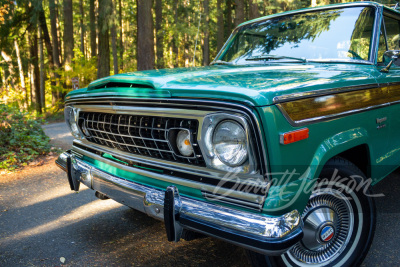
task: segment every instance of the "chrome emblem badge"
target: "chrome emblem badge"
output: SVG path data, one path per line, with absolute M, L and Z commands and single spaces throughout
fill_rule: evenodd
M 325 226 L 321 231 L 321 240 L 325 242 L 327 242 L 331 240 L 334 235 L 334 228 L 331 226 Z

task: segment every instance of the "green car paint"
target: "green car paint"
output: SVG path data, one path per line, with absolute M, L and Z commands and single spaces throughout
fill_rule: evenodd
M 209 99 L 239 102 L 253 106 L 264 106 L 273 104 L 273 97 L 300 92 L 360 85 L 377 82 L 370 72 L 375 72 L 375 67 L 367 65 L 332 64 L 311 63 L 307 64 L 279 64 L 275 63 L 267 66 L 254 65 L 244 66 L 213 66 L 198 68 L 183 68 L 147 71 L 124 74 L 120 74 L 105 78 L 90 84 L 88 88 L 74 91 L 67 95 L 67 99 L 105 95 L 116 97 L 171 98 L 182 98 Z M 110 82 L 117 82 L 134 83 L 131 88 L 92 89 L 97 85 Z M 154 88 L 152 89 L 135 88 L 135 84 L 143 84 L 144 82 Z
M 199 101 L 214 100 L 230 103 L 239 103 L 248 107 L 255 115 L 260 126 L 264 141 L 269 173 L 281 175 L 270 188 L 262 212 L 276 217 L 294 209 L 303 210 L 309 198 L 314 184 L 326 162 L 330 159 L 354 148 L 365 147 L 368 154 L 367 176 L 371 178 L 374 185 L 400 165 L 400 140 L 395 138 L 400 130 L 400 117 L 395 115 L 400 113 L 400 104 L 385 105 L 304 125 L 293 124 L 278 107 L 275 100 L 280 97 L 299 94 L 308 96 L 320 91 L 365 86 L 382 87 L 400 81 L 400 67 L 393 65 L 388 74 L 379 71 L 385 66 L 374 63 L 366 64 L 335 62 L 328 63 L 312 62 L 303 62 L 282 63 L 276 62 L 269 64 L 222 65 L 194 68 L 183 68 L 145 71 L 115 75 L 95 81 L 86 88 L 70 92 L 66 97 L 67 101 L 100 97 L 112 97 L 130 99 L 187 99 Z M 85 161 L 101 169 L 117 176 L 161 189 L 166 188 L 169 184 L 165 182 L 134 174 L 93 159 L 85 157 Z M 287 145 L 281 145 L 279 138 L 281 134 L 305 127 L 309 128 L 309 138 Z M 185 195 L 204 200 L 200 190 L 178 185 L 180 192 Z M 377 128 L 377 118 L 387 118 L 384 128 Z M 373 4 L 381 13 L 384 9 L 390 12 L 399 13 L 375 3 Z M 278 16 L 274 15 L 248 22 L 242 25 Z M 288 170 L 293 170 L 294 174 L 281 176 Z M 111 83 L 118 83 L 116 87 L 106 87 Z M 300 190 L 307 187 L 311 190 Z

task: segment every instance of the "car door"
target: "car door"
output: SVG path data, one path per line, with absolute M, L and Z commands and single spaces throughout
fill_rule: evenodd
M 383 59 L 384 52 L 388 50 L 400 50 L 400 16 L 394 12 L 390 12 L 389 10 L 384 10 L 382 20 L 380 37 L 379 41 L 378 56 L 377 60 L 378 64 L 377 68 L 379 72 L 377 79 L 378 82 L 387 95 L 387 107 L 381 110 L 385 110 L 381 118 L 377 118 L 377 130 L 379 131 L 381 127 L 389 127 L 389 148 L 387 153 L 382 158 L 386 163 L 387 167 L 393 169 L 400 164 L 400 138 L 398 138 L 400 135 L 400 60 L 396 60 L 391 66 L 388 72 L 382 72 L 382 70 L 387 64 Z

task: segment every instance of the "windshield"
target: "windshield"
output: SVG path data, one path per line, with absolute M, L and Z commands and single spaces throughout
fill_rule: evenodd
M 375 13 L 373 7 L 350 7 L 301 13 L 278 17 L 263 21 L 245 25 L 237 29 L 229 40 L 226 47 L 216 61 L 234 64 L 250 64 L 279 61 L 295 62 L 316 61 L 356 61 L 360 62 L 369 60 L 371 40 Z

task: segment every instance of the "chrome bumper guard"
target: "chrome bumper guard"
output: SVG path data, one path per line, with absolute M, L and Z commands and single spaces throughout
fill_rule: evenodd
M 222 206 L 180 195 L 176 186 L 170 186 L 164 191 L 116 177 L 84 162 L 67 151 L 61 154 L 56 161 L 57 165 L 64 170 L 67 174 L 71 190 L 79 191 L 80 182 L 94 190 L 102 193 L 120 203 L 147 214 L 150 216 L 165 222 L 168 240 L 178 242 L 184 229 L 191 230 L 215 237 L 266 255 L 280 255 L 289 249 L 303 237 L 302 222 L 299 212 L 295 210 L 279 217 L 271 217 Z

